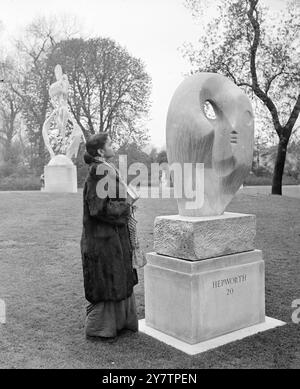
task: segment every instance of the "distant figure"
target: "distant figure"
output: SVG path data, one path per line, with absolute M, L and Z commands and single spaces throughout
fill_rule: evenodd
M 40 178 L 41 188 L 42 189 L 44 189 L 45 184 L 44 175 L 45 174 L 41 174 Z
M 163 187 L 167 187 L 168 185 L 168 180 L 166 176 L 166 171 L 164 170 L 163 169 L 160 181 L 161 182 L 161 186 Z

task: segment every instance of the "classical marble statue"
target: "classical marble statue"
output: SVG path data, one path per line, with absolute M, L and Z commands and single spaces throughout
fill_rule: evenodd
M 65 148 L 65 156 L 71 159 L 72 155 L 76 158 L 80 144 L 82 140 L 85 142 L 85 138 L 79 125 L 75 122 L 70 113 L 68 107 L 68 98 L 69 82 L 66 74 L 63 74 L 62 69 L 60 65 L 56 65 L 55 70 L 56 81 L 49 87 L 49 93 L 54 110 L 46 120 L 44 124 L 42 133 L 45 144 L 52 158 L 56 157 L 54 151 L 50 143 L 49 136 L 49 131 L 53 120 L 55 125 L 55 126 L 62 138 L 62 148 Z M 72 122 L 73 126 L 72 132 L 70 137 L 67 141 L 65 134 L 68 122 Z
M 187 77 L 176 90 L 170 103 L 167 116 L 166 133 L 167 155 L 169 164 L 176 162 L 181 164 L 182 168 L 184 163 L 202 163 L 204 168 L 204 181 L 201 188 L 204 193 L 204 200 L 202 205 L 197 208 L 189 207 L 189 203 L 193 200 L 187 198 L 182 190 L 182 198 L 177 198 L 179 214 L 183 216 L 208 216 L 221 215 L 243 182 L 251 168 L 253 152 L 254 126 L 254 117 L 250 101 L 240 88 L 223 75 L 212 73 L 201 73 Z M 193 188 L 195 188 L 195 179 L 193 178 Z

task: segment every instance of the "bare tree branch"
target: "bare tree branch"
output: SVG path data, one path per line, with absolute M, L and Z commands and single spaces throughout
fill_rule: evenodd
M 252 25 L 254 32 L 254 37 L 251 46 L 250 50 L 251 54 L 250 59 L 250 67 L 252 79 L 253 88 L 254 92 L 262 101 L 267 107 L 271 113 L 274 124 L 275 129 L 279 137 L 282 132 L 282 127 L 279 121 L 278 113 L 275 105 L 265 92 L 260 88 L 257 76 L 256 65 L 256 55 L 260 39 L 260 27 L 258 21 L 258 12 L 256 8 L 258 0 L 249 0 L 250 5 L 250 9 L 247 13 L 249 19 Z M 255 12 L 256 18 L 254 15 Z
M 270 88 L 273 81 L 284 72 L 285 65 L 283 65 L 281 69 L 271 77 L 266 81 L 265 92 L 267 95 Z

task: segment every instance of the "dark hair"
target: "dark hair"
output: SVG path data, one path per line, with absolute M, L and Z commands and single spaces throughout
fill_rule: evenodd
M 100 133 L 90 136 L 86 143 L 86 151 L 83 157 L 86 164 L 91 164 L 91 163 L 96 161 L 95 157 L 99 156 L 97 150 L 104 147 L 106 142 L 109 135 L 107 132 L 100 132 Z

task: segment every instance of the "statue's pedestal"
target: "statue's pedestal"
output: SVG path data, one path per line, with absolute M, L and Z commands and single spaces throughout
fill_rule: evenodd
M 44 192 L 60 192 L 77 193 L 77 169 L 70 159 L 63 155 L 58 155 L 51 159 L 48 165 L 44 169 L 44 179 L 45 183 Z
M 192 346 L 198 348 L 203 342 L 212 341 L 229 333 L 234 334 L 243 329 L 258 326 L 258 331 L 270 328 L 270 322 L 265 323 L 265 303 L 264 264 L 261 251 L 252 249 L 255 232 L 255 215 L 229 214 L 223 216 L 202 218 L 190 217 L 182 217 L 178 215 L 156 217 L 154 231 L 154 247 L 164 253 L 153 252 L 147 254 L 147 264 L 144 269 L 145 281 L 145 320 L 140 323 L 140 330 L 160 339 L 165 339 L 162 335 L 175 341 L 174 348 L 178 342 L 187 347 L 177 347 L 184 351 Z M 236 235 L 242 239 L 241 243 L 242 253 L 235 240 Z M 214 253 L 213 257 L 202 259 L 197 258 L 210 256 L 209 252 Z M 172 229 L 176 239 L 172 239 L 171 234 Z M 227 251 L 232 253 L 226 255 L 222 254 Z M 272 322 L 275 326 L 280 324 L 275 319 L 276 325 Z M 162 224 L 167 228 L 162 230 Z M 250 239 L 247 245 L 247 235 Z M 174 256 L 177 248 L 178 255 Z M 229 341 L 235 340 L 231 336 Z
M 176 215 L 161 216 L 155 217 L 154 228 L 154 251 L 161 254 L 194 261 L 221 256 L 229 254 L 247 251 L 254 249 L 254 240 L 256 233 L 256 220 L 255 215 L 226 212 L 219 216 L 192 217 Z
M 164 332 L 190 344 L 194 344 L 236 330 L 265 321 L 264 286 L 264 264 L 261 251 L 253 249 L 253 251 L 193 262 L 152 253 L 147 254 L 147 264 L 145 268 L 145 305 L 146 309 L 145 320 L 147 325 Z

